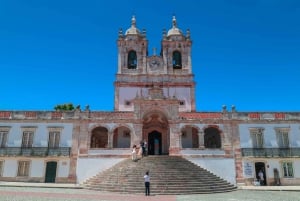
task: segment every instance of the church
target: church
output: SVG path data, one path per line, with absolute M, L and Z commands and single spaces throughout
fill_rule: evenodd
M 206 112 L 196 111 L 195 104 L 195 83 L 191 59 L 192 41 L 190 30 L 183 31 L 179 28 L 175 16 L 171 21 L 169 30 L 164 30 L 162 34 L 161 49 L 158 55 L 155 50 L 152 55 L 148 55 L 148 42 L 145 30 L 140 31 L 137 26 L 136 19 L 133 15 L 130 26 L 125 32 L 119 30 L 117 42 L 117 72 L 114 84 L 114 112 L 91 111 L 88 106 L 82 110 L 78 108 L 72 111 L 0 111 L 0 181 L 46 182 L 55 183 L 69 183 L 80 184 L 100 172 L 109 168 L 130 157 L 132 145 L 139 145 L 141 141 L 147 141 L 148 155 L 158 155 L 180 156 L 207 170 L 234 185 L 256 185 L 259 177 L 259 170 L 263 172 L 264 181 L 263 185 L 300 185 L 300 113 L 294 112 L 238 112 L 234 106 L 229 110 L 225 107 L 221 108 L 220 112 Z

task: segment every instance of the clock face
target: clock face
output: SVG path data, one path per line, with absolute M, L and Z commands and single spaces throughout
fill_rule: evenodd
M 154 59 L 152 60 L 151 60 L 149 64 L 151 69 L 154 70 L 156 70 L 160 68 L 160 63 L 159 59 Z

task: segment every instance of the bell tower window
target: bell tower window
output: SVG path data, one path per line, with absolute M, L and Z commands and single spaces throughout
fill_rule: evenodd
M 172 61 L 173 65 L 173 69 L 182 69 L 181 53 L 179 51 L 175 51 L 173 52 Z
M 128 69 L 136 69 L 137 65 L 137 56 L 135 51 L 131 50 L 128 54 Z

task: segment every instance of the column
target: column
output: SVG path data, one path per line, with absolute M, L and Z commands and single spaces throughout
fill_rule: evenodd
M 113 136 L 114 132 L 112 131 L 108 131 L 108 143 L 107 148 L 113 148 Z
M 204 142 L 204 133 L 201 129 L 198 133 L 199 147 L 199 149 L 205 149 Z

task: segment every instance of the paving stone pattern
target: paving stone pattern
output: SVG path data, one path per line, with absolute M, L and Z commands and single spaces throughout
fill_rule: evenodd
M 0 201 L 97 201 L 142 201 L 146 200 L 151 201 L 300 201 L 300 192 L 290 191 L 263 191 L 241 190 L 225 193 L 208 194 L 186 195 L 158 195 L 147 197 L 143 195 L 137 195 L 110 193 L 105 193 L 97 191 L 92 191 L 84 189 L 76 189 L 54 188 L 10 187 L 0 187 Z

